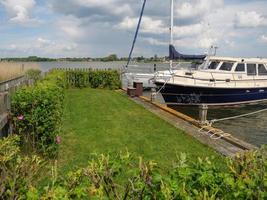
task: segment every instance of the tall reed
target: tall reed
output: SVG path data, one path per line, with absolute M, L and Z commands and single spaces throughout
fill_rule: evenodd
M 0 62 L 0 82 L 3 81 L 18 77 L 19 76 L 23 75 L 27 70 L 32 69 L 38 69 L 41 67 L 36 63 L 24 63 L 6 62 Z

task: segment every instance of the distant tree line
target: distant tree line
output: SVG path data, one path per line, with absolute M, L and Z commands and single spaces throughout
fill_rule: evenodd
M 96 58 L 84 57 L 81 58 L 77 57 L 56 58 L 47 58 L 34 56 L 24 57 L 14 58 L 16 57 L 8 58 L 0 58 L 0 61 L 11 62 L 51 62 L 60 61 L 79 62 L 98 61 L 104 62 L 121 61 L 127 61 L 128 59 L 128 57 L 123 57 L 119 58 L 116 54 L 111 54 L 105 57 Z M 156 55 L 152 56 L 154 57 L 147 57 L 141 56 L 132 58 L 132 61 L 139 62 L 159 62 L 168 60 L 168 57 L 159 57 Z

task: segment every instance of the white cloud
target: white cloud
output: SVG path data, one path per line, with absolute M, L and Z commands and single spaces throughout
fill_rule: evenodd
M 60 18 L 57 23 L 57 28 L 59 28 L 62 33 L 62 37 L 67 36 L 70 38 L 74 40 L 83 38 L 85 35 L 85 31 L 82 25 L 82 20 L 77 18 L 73 16 L 66 16 L 61 18 Z
M 37 37 L 37 41 L 40 45 L 44 46 L 52 44 L 51 40 L 45 39 L 41 37 L 39 37 L 38 39 Z
M 73 0 L 73 2 L 77 2 L 80 6 L 88 7 L 92 8 L 97 7 L 106 9 L 112 13 L 116 14 L 117 15 L 124 14 L 128 14 L 132 11 L 129 5 L 124 3 L 125 4 L 118 4 L 122 1 L 116 0 L 107 0 L 103 1 L 99 0 Z
M 265 42 L 266 44 L 267 42 L 267 35 L 262 35 L 261 37 L 261 41 Z
M 236 26 L 239 27 L 248 28 L 253 27 L 257 27 L 266 25 L 266 19 L 260 14 L 255 11 L 251 11 L 247 12 L 241 11 L 236 14 L 235 23 Z
M 205 25 L 203 24 L 194 24 L 190 25 L 178 26 L 174 27 L 174 35 L 177 37 L 186 37 L 198 35 L 203 33 Z
M 35 0 L 0 0 L 0 2 L 5 8 L 9 16 L 9 18 L 10 22 L 11 22 L 23 25 L 23 24 L 36 23 L 40 21 L 34 18 L 31 18 L 31 11 L 34 7 L 36 4 Z
M 27 42 L 23 41 L 18 42 L 14 44 L 7 45 L 6 49 L 10 52 L 14 52 L 14 53 L 18 52 L 22 53 L 26 55 L 34 55 L 38 54 L 40 56 L 49 56 L 53 55 L 54 56 L 66 54 L 70 52 L 78 50 L 77 49 L 77 44 L 72 42 L 60 41 L 55 41 L 41 37 L 37 37 L 39 38 L 31 39 L 27 39 Z
M 191 19 L 197 17 L 201 17 L 207 14 L 208 13 L 215 11 L 220 8 L 224 5 L 224 0 L 211 0 L 213 1 L 207 0 L 193 0 L 195 1 L 186 2 L 182 3 L 176 10 L 176 14 L 178 18 L 186 19 L 190 18 Z
M 154 38 L 148 37 L 150 38 L 142 38 L 143 41 L 147 42 L 151 45 L 162 46 L 166 46 L 170 43 L 162 41 Z
M 168 29 L 165 25 L 162 20 L 154 19 L 153 19 L 150 17 L 144 16 L 142 20 L 141 29 L 140 31 L 144 33 L 160 34 L 169 32 L 168 31 Z M 138 21 L 138 18 L 125 17 L 122 22 L 117 25 L 116 27 L 120 29 L 131 30 L 135 29 L 137 25 Z

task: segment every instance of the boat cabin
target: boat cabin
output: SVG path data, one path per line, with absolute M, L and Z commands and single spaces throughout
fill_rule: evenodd
M 211 57 L 206 59 L 204 63 L 199 67 L 199 70 L 206 70 L 211 72 L 226 73 L 232 73 L 245 74 L 248 76 L 266 76 L 267 74 L 267 60 L 265 59 L 256 58 L 252 59 L 242 59 L 219 57 Z

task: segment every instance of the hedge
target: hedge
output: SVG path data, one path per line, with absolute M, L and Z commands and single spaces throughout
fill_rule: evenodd
M 66 73 L 66 80 L 69 85 L 69 86 L 82 88 L 83 87 L 100 88 L 113 89 L 117 89 L 121 88 L 121 86 L 120 73 L 116 70 L 102 70 L 82 69 L 78 69 L 76 70 L 67 70 Z
M 39 153 L 50 156 L 54 156 L 57 154 L 58 144 L 60 137 L 60 129 L 63 109 L 64 93 L 65 82 L 64 81 L 64 73 L 60 72 L 52 72 L 43 80 L 39 81 L 33 86 L 23 88 L 16 91 L 12 98 L 11 104 L 14 128 L 14 133 L 23 136 L 23 142 L 27 145 Z
M 0 188 L 0 194 L 3 199 L 29 199 L 33 200 L 44 199 L 112 199 L 116 200 L 149 199 L 159 200 L 164 199 L 168 200 L 173 199 L 230 199 L 267 199 L 267 151 L 266 147 L 237 156 L 235 159 L 226 159 L 227 166 L 224 170 L 215 165 L 212 159 L 206 158 L 199 158 L 197 162 L 192 162 L 192 160 L 187 158 L 186 154 L 179 154 L 177 158 L 173 158 L 173 167 L 168 170 L 159 168 L 155 162 L 151 161 L 146 161 L 141 158 L 136 157 L 127 152 L 120 153 L 116 155 L 93 155 L 89 161 L 87 167 L 81 168 L 60 176 L 57 172 L 57 165 L 50 167 L 52 176 L 47 179 L 45 183 L 40 184 L 37 180 L 37 175 L 46 169 L 43 160 L 34 155 L 27 157 L 20 154 L 17 137 L 11 137 L 0 140 L 0 173 L 1 177 Z

